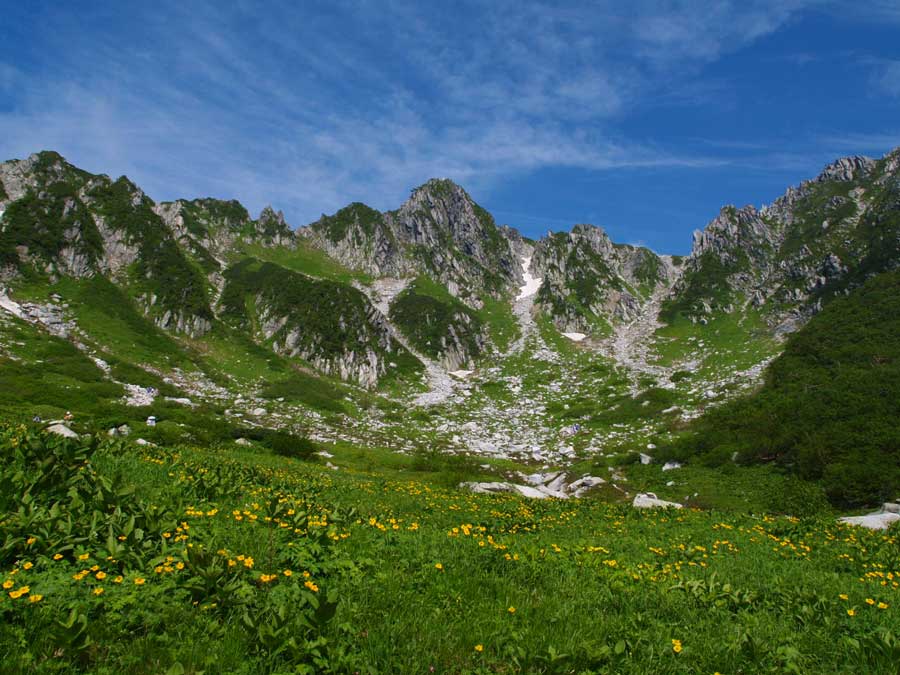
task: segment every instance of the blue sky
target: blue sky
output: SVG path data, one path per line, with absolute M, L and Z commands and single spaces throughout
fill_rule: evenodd
M 270 202 L 296 227 L 357 200 L 384 210 L 398 206 L 415 186 L 432 177 L 451 177 L 499 219 L 533 236 L 584 221 L 604 226 L 616 241 L 645 244 L 661 252 L 687 253 L 692 230 L 705 226 L 723 204 L 765 204 L 839 155 L 880 155 L 900 144 L 900 2 L 847 2 L 784 0 L 777 2 L 415 2 L 173 2 L 53 2 L 0 0 L 0 158 L 22 157 L 40 149 L 54 149 L 88 171 L 129 176 L 156 200 L 203 196 L 241 199 L 254 213 Z

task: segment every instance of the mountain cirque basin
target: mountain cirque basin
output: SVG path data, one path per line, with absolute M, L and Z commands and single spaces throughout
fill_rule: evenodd
M 430 179 L 394 211 L 381 212 L 357 202 L 295 231 L 269 206 L 254 219 L 240 203 L 209 198 L 156 203 L 128 179 L 89 174 L 50 151 L 0 164 L 0 410 L 8 425 L 3 432 L 4 613 L 0 642 L 35 640 L 15 667 L 161 672 L 396 672 L 581 672 L 896 672 L 897 527 L 900 473 L 900 149 L 879 158 L 844 157 L 763 208 L 727 206 L 700 232 L 686 258 L 612 242 L 601 228 L 581 224 L 534 241 L 501 224 L 451 180 Z M 160 617 L 188 625 L 195 655 L 165 643 L 172 636 L 150 615 L 135 620 L 144 601 Z M 138 620 L 146 631 L 133 654 L 114 645 L 133 625 Z M 235 653 L 210 646 L 232 639 Z

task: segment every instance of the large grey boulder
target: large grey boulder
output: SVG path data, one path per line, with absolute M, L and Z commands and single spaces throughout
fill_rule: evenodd
M 62 436 L 68 438 L 79 438 L 79 435 L 66 426 L 58 423 L 59 424 L 53 424 L 46 428 L 46 432 Z
M 635 508 L 641 509 L 664 508 L 673 508 L 680 509 L 684 507 L 680 504 L 659 499 L 654 493 L 639 493 L 634 498 L 632 505 Z
M 839 522 L 850 525 L 859 526 L 869 529 L 878 530 L 886 530 L 892 525 L 900 520 L 900 504 L 896 503 L 885 503 L 880 510 L 863 516 L 852 516 L 839 518 Z

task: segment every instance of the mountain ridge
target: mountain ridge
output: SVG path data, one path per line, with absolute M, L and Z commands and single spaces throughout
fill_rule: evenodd
M 222 304 L 230 269 L 249 257 L 280 264 L 306 251 L 297 273 L 315 278 L 328 258 L 335 267 L 329 278 L 345 284 L 356 278 L 432 279 L 449 294 L 420 291 L 429 285 L 411 285 L 393 301 L 405 303 L 404 310 L 378 309 L 364 292 L 359 298 L 367 307 L 345 323 L 347 346 L 341 359 L 306 349 L 304 358 L 325 371 L 373 387 L 387 372 L 392 343 L 382 327 L 402 318 L 389 332 L 405 335 L 417 351 L 444 362 L 449 369 L 472 366 L 483 353 L 500 349 L 487 327 L 511 320 L 495 313 L 499 302 L 508 318 L 528 265 L 541 282 L 531 311 L 549 318 L 558 331 L 620 341 L 627 334 L 619 330 L 651 312 L 668 325 L 683 319 L 702 324 L 721 314 L 758 313 L 776 336 L 798 329 L 832 297 L 897 263 L 890 232 L 899 231 L 893 209 L 900 193 L 900 148 L 877 160 L 855 156 L 841 158 L 762 208 L 726 206 L 701 230 L 694 231 L 691 255 L 681 258 L 662 256 L 645 247 L 614 243 L 601 227 L 581 223 L 533 242 L 511 226 L 501 225 L 460 186 L 448 179 L 431 179 L 411 191 L 410 197 L 395 210 L 380 212 L 358 201 L 295 230 L 269 205 L 254 219 L 239 201 L 207 198 L 156 203 L 130 180 L 85 172 L 50 150 L 0 164 L 0 209 L 5 211 L 0 232 L 0 278 L 8 282 L 32 269 L 48 277 L 105 275 L 121 286 L 156 326 L 195 338 L 210 332 L 226 313 Z M 276 319 L 277 292 L 257 290 L 245 303 L 262 303 L 246 316 L 268 316 L 270 325 L 253 339 L 283 351 L 287 344 L 330 345 L 331 335 L 301 336 L 303 325 L 277 340 L 271 323 L 291 323 L 283 311 Z M 360 321 L 382 337 L 382 347 L 360 360 L 349 345 Z M 424 311 L 431 329 L 425 332 L 414 322 L 415 311 Z M 431 334 L 440 324 L 448 330 L 439 341 Z M 319 260 L 311 269 L 308 258 Z

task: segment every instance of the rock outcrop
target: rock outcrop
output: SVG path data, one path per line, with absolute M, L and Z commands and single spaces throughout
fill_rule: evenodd
M 561 331 L 590 333 L 600 325 L 632 320 L 659 285 L 667 284 L 669 267 L 654 253 L 647 248 L 614 244 L 602 228 L 582 224 L 574 226 L 569 233 L 551 233 L 536 243 L 531 265 L 534 272 L 543 279 L 537 298 L 538 305 L 552 317 Z
M 373 275 L 399 277 L 426 274 L 442 284 L 455 296 L 476 307 L 479 295 L 486 294 L 499 297 L 516 286 L 521 275 L 519 259 L 515 252 L 516 243 L 522 236 L 510 237 L 512 230 L 498 227 L 489 213 L 472 200 L 466 191 L 449 180 L 433 179 L 413 191 L 408 201 L 395 211 L 381 213 L 363 204 L 355 203 L 302 229 L 300 233 L 348 267 L 359 269 Z
M 418 363 L 393 337 L 387 320 L 362 292 L 348 285 L 325 280 L 318 280 L 273 264 L 248 258 L 226 270 L 224 276 L 226 281 L 220 301 L 221 316 L 280 354 L 302 359 L 325 373 L 371 387 L 401 358 L 408 363 Z

